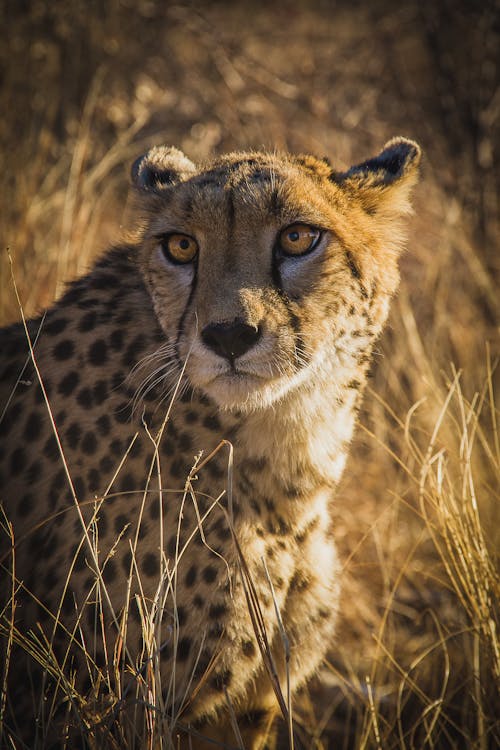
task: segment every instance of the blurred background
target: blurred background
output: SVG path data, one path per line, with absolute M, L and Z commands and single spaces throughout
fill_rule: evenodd
M 316 682 L 296 700 L 296 731 L 305 748 L 491 748 L 500 746 L 500 654 L 498 634 L 499 462 L 498 412 L 495 405 L 498 353 L 500 146 L 500 5 L 497 1 L 411 0 L 407 2 L 288 1 L 176 2 L 153 0 L 1 1 L 4 33 L 1 46 L 0 318 L 3 325 L 19 318 L 7 247 L 25 314 L 34 314 L 61 293 L 65 282 L 86 271 L 97 254 L 126 233 L 128 170 L 133 159 L 155 143 L 174 144 L 196 161 L 233 149 L 266 148 L 326 155 L 339 170 L 373 155 L 394 135 L 406 135 L 420 142 L 425 154 L 420 185 L 416 189 L 408 250 L 401 260 L 402 285 L 376 354 L 364 409 L 345 478 L 332 510 L 344 569 L 342 616 L 338 636 Z

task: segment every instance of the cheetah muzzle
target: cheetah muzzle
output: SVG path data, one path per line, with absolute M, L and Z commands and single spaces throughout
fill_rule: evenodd
M 383 327 L 398 280 L 397 260 L 403 244 L 410 190 L 417 177 L 420 150 L 414 142 L 396 137 L 376 156 L 341 173 L 315 157 L 235 152 L 198 167 L 176 149 L 156 146 L 131 168 L 135 209 L 131 241 L 110 250 L 41 317 L 1 330 L 1 466 L 3 511 L 8 521 L 1 536 L 2 628 L 5 643 L 13 636 L 4 736 L 41 748 L 63 736 L 89 736 L 103 747 L 123 719 L 120 737 L 135 736 L 131 716 L 156 706 L 154 730 L 166 746 L 211 748 L 210 740 L 237 746 L 230 713 L 236 718 L 245 748 L 272 747 L 271 719 L 279 704 L 265 662 L 271 656 L 284 692 L 286 669 L 276 607 L 290 643 L 289 675 L 292 692 L 308 680 L 331 645 L 339 599 L 339 571 L 328 508 L 343 469 L 374 343 Z M 91 705 L 112 705 L 99 721 L 88 718 Z

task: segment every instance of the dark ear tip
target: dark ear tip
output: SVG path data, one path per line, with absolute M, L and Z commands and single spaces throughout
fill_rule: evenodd
M 140 166 L 145 156 L 143 153 L 142 155 L 135 159 L 135 160 L 131 166 L 130 171 L 131 182 L 136 185 L 139 179 L 140 170 Z
M 184 179 L 195 171 L 195 166 L 183 153 L 174 147 L 166 146 L 155 146 L 135 160 L 131 167 L 131 178 L 133 186 L 141 191 L 159 193 L 165 188 Z
M 409 166 L 417 166 L 421 159 L 422 151 L 419 145 L 414 141 L 408 138 L 402 136 L 398 136 L 393 138 L 385 144 L 380 155 L 391 155 L 398 160 L 401 166 L 405 169 Z

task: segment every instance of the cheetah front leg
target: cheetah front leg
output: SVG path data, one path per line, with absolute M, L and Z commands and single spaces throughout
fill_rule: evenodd
M 228 714 L 223 718 L 227 719 L 223 724 L 213 725 L 206 723 L 199 725 L 191 732 L 187 730 L 185 738 L 180 746 L 184 750 L 245 750 L 276 750 L 277 732 L 275 725 L 276 709 L 257 709 L 236 717 L 237 731 L 233 725 Z

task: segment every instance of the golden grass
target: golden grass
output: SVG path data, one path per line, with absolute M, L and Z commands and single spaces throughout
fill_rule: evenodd
M 393 134 L 402 133 L 421 141 L 427 156 L 410 231 L 410 250 L 402 259 L 402 286 L 375 357 L 373 375 L 345 476 L 333 509 L 344 570 L 342 615 L 338 635 L 317 681 L 291 704 L 284 694 L 279 701 L 286 717 L 279 747 L 289 747 L 292 714 L 297 747 L 392 750 L 463 747 L 484 750 L 500 745 L 499 571 L 499 430 L 495 395 L 498 379 L 498 245 L 500 180 L 493 147 L 499 136 L 498 78 L 490 71 L 498 39 L 491 5 L 473 9 L 461 4 L 406 3 L 404 7 L 316 3 L 258 4 L 250 16 L 244 3 L 170 4 L 140 0 L 134 3 L 75 3 L 69 15 L 64 3 L 33 2 L 23 10 L 8 9 L 9 36 L 3 46 L 2 133 L 2 248 L 10 247 L 21 303 L 27 317 L 53 300 L 66 280 L 86 270 L 96 255 L 127 228 L 126 171 L 133 158 L 155 142 L 174 143 L 195 159 L 236 147 L 274 147 L 329 155 L 340 168 L 368 156 Z M 155 630 L 163 590 L 159 590 L 156 604 L 140 602 L 143 623 L 145 666 L 135 672 L 136 721 L 121 710 L 124 696 L 115 691 L 115 673 L 125 664 L 126 620 L 117 621 L 117 642 L 109 645 L 108 674 L 98 674 L 88 653 L 92 695 L 80 696 L 54 657 L 50 641 L 39 633 L 21 634 L 15 630 L 15 556 L 10 554 L 12 600 L 1 622 L 6 634 L 5 674 L 13 642 L 20 642 L 57 678 L 74 716 L 79 716 L 89 748 L 175 747 L 170 728 L 162 718 Z M 6 253 L 2 252 L 0 318 L 5 323 L 20 317 Z M 101 561 L 95 556 L 96 585 L 88 597 L 106 598 Z M 82 526 L 82 544 L 97 550 L 96 523 Z M 168 591 L 175 596 L 175 570 L 162 560 Z M 258 602 L 253 604 L 256 630 L 266 659 L 265 638 L 259 627 Z M 8 519 L 2 519 L 0 530 L 15 548 Z M 2 681 L 0 724 L 3 720 L 6 680 Z M 67 638 L 81 648 L 77 631 Z

